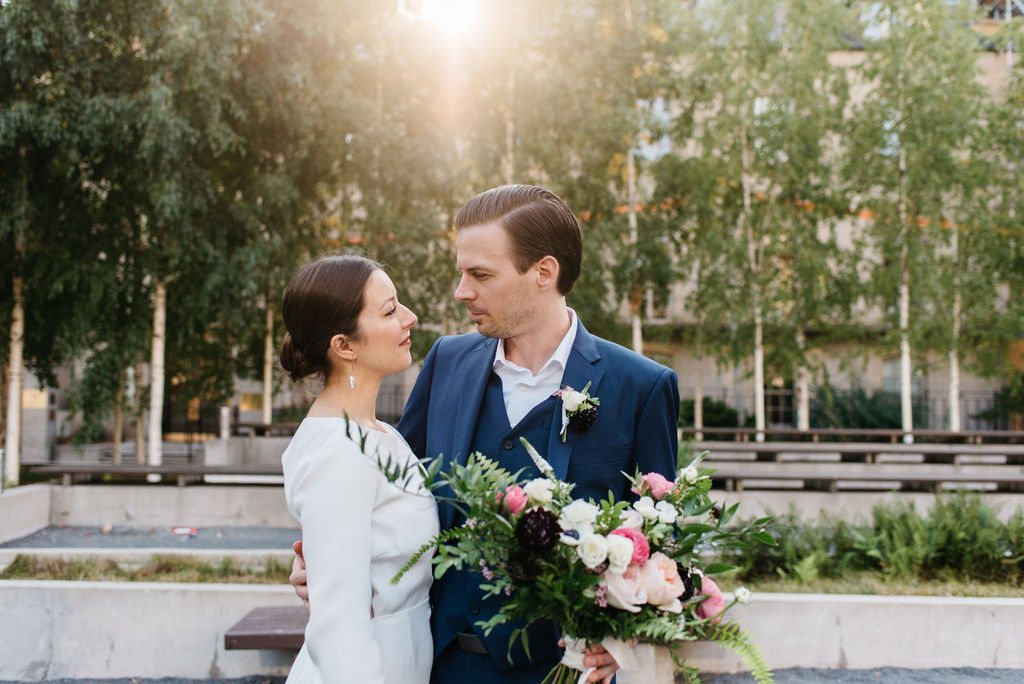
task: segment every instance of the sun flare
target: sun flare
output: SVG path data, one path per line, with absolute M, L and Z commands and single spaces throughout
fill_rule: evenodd
M 463 31 L 473 23 L 476 17 L 476 0 L 424 0 L 421 11 L 423 17 L 443 29 L 453 33 Z

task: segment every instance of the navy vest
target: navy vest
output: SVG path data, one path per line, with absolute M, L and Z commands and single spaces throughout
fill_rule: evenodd
M 533 408 L 513 429 L 510 425 L 504 403 L 501 379 L 492 371 L 482 402 L 469 452 L 479 452 L 497 461 L 504 468 L 513 474 L 522 469 L 518 480 L 525 482 L 541 475 L 519 440 L 523 436 L 543 455 L 558 408 L 557 398 L 549 397 Z M 440 653 L 459 633 L 472 631 L 474 623 L 488 618 L 500 609 L 500 600 L 495 597 L 485 600 L 479 586 L 483 576 L 471 571 L 449 571 L 435 586 L 434 631 L 435 653 Z M 553 623 L 540 623 L 530 627 L 530 642 L 532 663 L 560 658 Z M 509 668 L 507 652 L 511 630 L 522 625 L 505 625 L 494 630 L 488 638 L 478 631 L 492 659 L 501 670 Z M 518 666 L 530 662 L 519 644 L 513 652 L 513 660 Z M 465 522 L 462 513 L 455 513 L 453 527 Z

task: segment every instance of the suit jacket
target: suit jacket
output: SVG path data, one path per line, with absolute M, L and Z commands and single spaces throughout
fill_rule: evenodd
M 589 334 L 580 322 L 561 383 L 580 391 L 589 382 L 589 395 L 600 398 L 596 422 L 584 432 L 568 428 L 565 443 L 561 438 L 561 402 L 552 402 L 553 415 L 547 443 L 534 445 L 552 466 L 558 478 L 575 483 L 574 495 L 579 498 L 604 499 L 610 491 L 617 499 L 632 497 L 622 472 L 658 472 L 670 478 L 675 476 L 679 398 L 676 372 L 620 346 Z M 484 392 L 489 380 L 498 340 L 473 333 L 440 338 L 426 357 L 398 427 L 416 455 L 422 458 L 442 457 L 464 463 L 473 440 Z M 453 506 L 440 502 L 439 509 L 441 530 L 451 527 L 454 516 Z M 452 610 L 464 614 L 468 606 L 435 605 L 434 618 L 439 622 Z M 505 662 L 504 653 L 492 655 L 496 663 Z M 434 642 L 438 652 L 448 644 Z M 479 613 L 478 621 L 492 616 Z

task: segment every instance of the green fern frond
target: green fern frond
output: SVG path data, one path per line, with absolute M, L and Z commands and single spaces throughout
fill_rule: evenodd
M 390 581 L 391 584 L 397 584 L 401 579 L 417 562 L 425 553 L 432 550 L 439 545 L 469 534 L 471 531 L 461 527 L 456 527 L 441 532 L 420 547 L 410 558 L 407 562 Z
M 749 636 L 743 631 L 737 623 L 725 623 L 711 626 L 705 629 L 703 635 L 706 639 L 719 643 L 736 651 L 746 665 L 750 668 L 752 677 L 763 684 L 773 684 L 774 680 L 772 671 L 765 660 L 760 648 L 750 640 Z

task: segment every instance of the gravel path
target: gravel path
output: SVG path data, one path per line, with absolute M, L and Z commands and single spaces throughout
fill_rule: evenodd
M 259 549 L 290 550 L 292 543 L 301 538 L 300 530 L 293 528 L 244 527 L 205 527 L 193 528 L 196 533 L 176 534 L 172 527 L 137 527 L 117 526 L 105 532 L 100 527 L 68 526 L 50 526 L 25 537 L 0 544 L 0 548 L 64 548 L 68 549 L 101 548 L 133 549 L 140 548 L 225 549 Z

